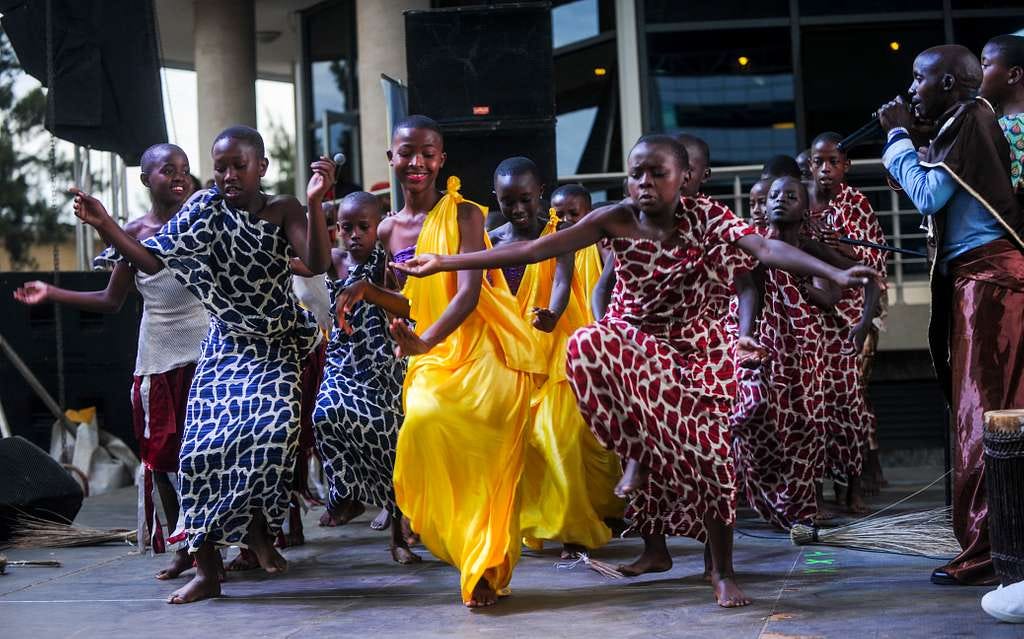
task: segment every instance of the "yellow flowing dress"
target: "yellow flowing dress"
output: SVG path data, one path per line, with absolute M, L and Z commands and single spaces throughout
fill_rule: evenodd
M 575 330 L 594 321 L 589 299 L 602 271 L 601 256 L 595 244 L 576 253 L 570 299 L 565 311 L 551 334 L 535 331 L 549 339 L 541 342 L 547 350 L 548 381 L 533 395 L 534 414 L 520 489 L 522 503 L 520 519 L 524 540 L 528 546 L 539 549 L 546 539 L 593 548 L 601 547 L 610 540 L 611 531 L 604 522 L 605 518 L 623 516 L 624 503 L 614 495 L 613 489 L 621 476 L 621 465 L 616 454 L 603 448 L 592 434 L 578 409 L 576 399 L 566 376 L 567 341 Z M 527 318 L 533 307 L 548 307 L 558 261 L 553 258 L 527 267 L 517 295 L 521 311 Z M 557 218 L 552 210 L 543 235 L 556 231 Z
M 477 307 L 455 331 L 426 354 L 410 358 L 404 388 L 405 419 L 399 433 L 394 474 L 395 493 L 398 506 L 426 546 L 435 556 L 460 570 L 461 596 L 466 603 L 481 577 L 498 593 L 506 589 L 520 554 L 519 514 L 517 488 L 521 475 L 532 393 L 546 371 L 538 364 L 538 351 L 532 328 L 523 319 L 499 269 L 485 272 Z M 449 179 L 447 192 L 428 214 L 416 243 L 416 253 L 456 254 L 459 250 L 458 204 L 464 200 L 458 193 L 460 182 L 454 177 Z M 445 272 L 422 278 L 408 278 L 402 293 L 410 300 L 411 315 L 419 335 L 439 318 L 457 292 L 457 273 Z

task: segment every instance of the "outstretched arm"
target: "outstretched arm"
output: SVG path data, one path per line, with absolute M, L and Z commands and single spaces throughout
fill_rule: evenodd
M 46 302 L 63 304 L 91 312 L 109 314 L 116 313 L 120 310 L 129 291 L 132 287 L 133 275 L 131 267 L 124 263 L 118 263 L 112 271 L 106 289 L 98 291 L 75 291 L 57 287 L 41 281 L 29 281 L 14 292 L 14 299 L 28 305 L 35 305 Z
M 870 280 L 881 278 L 880 274 L 866 266 L 858 265 L 842 270 L 826 263 L 793 246 L 778 240 L 768 239 L 756 234 L 741 237 L 736 243 L 740 248 L 749 253 L 766 266 L 781 269 L 798 276 L 817 277 L 828 279 L 842 288 L 861 287 L 866 286 Z
M 417 256 L 402 264 L 392 264 L 393 267 L 410 275 L 420 277 L 443 271 L 486 269 L 534 263 L 578 250 L 595 243 L 609 234 L 607 229 L 616 224 L 616 219 L 625 215 L 632 216 L 632 212 L 623 205 L 616 204 L 596 210 L 571 227 L 530 241 L 510 243 L 484 251 L 441 256 L 426 254 Z
M 532 325 L 539 330 L 546 332 L 552 332 L 568 305 L 570 296 L 575 265 L 575 254 L 571 253 L 560 256 L 557 260 L 553 286 L 547 308 L 534 308 L 535 317 Z
M 75 187 L 68 189 L 75 195 L 73 207 L 75 215 L 85 223 L 95 228 L 105 242 L 115 248 L 126 259 L 137 268 L 147 274 L 155 274 L 164 268 L 163 263 L 147 249 L 135 238 L 130 235 L 111 218 L 100 201 Z
M 879 283 L 880 279 L 885 274 L 879 274 L 880 278 L 872 278 L 864 288 L 864 302 L 861 318 L 851 334 L 852 346 L 859 353 L 871 327 L 878 305 L 882 289 Z M 857 266 L 856 262 L 832 247 L 815 241 L 809 241 L 804 244 L 804 248 L 812 255 L 839 268 L 849 268 Z M 822 286 L 816 282 L 807 288 L 813 303 L 824 308 L 829 308 L 837 304 L 842 295 L 839 291 L 826 285 Z

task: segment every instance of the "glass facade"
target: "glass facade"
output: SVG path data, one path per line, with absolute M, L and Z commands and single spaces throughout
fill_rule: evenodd
M 797 154 L 819 133 L 829 130 L 847 134 L 868 121 L 877 106 L 909 89 L 913 59 L 923 49 L 955 40 L 978 53 L 986 40 L 997 34 L 1024 31 L 1024 3 L 1017 1 L 935 0 L 814 0 L 751 2 L 744 0 L 716 2 L 645 0 L 639 4 L 645 115 L 643 130 L 669 133 L 683 131 L 704 137 L 713 149 L 713 165 L 758 164 L 774 153 Z M 879 143 L 855 150 L 853 157 L 878 158 Z
M 339 152 L 344 153 L 347 159 L 340 172 L 340 180 L 350 186 L 360 184 L 361 179 L 359 125 L 355 16 L 355 0 L 337 0 L 320 4 L 300 14 L 303 33 L 303 60 L 302 69 L 304 74 L 306 126 L 306 161 L 310 162 L 323 155 L 332 156 Z

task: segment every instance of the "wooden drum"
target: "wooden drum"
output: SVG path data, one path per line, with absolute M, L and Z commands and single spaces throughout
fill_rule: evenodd
M 988 499 L 988 517 L 991 545 L 991 554 L 995 570 L 1003 585 L 1024 581 L 1024 409 L 987 411 L 984 416 L 984 436 L 985 480 Z

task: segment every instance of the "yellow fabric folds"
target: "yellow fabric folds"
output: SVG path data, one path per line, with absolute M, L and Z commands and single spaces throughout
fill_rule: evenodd
M 522 532 L 528 545 L 537 549 L 545 539 L 597 548 L 609 542 L 611 531 L 604 522 L 605 518 L 622 516 L 624 503 L 614 496 L 613 489 L 622 473 L 617 455 L 599 445 L 580 414 L 565 372 L 568 339 L 576 329 L 594 321 L 590 306 L 590 296 L 600 276 L 602 268 L 601 257 L 595 245 L 576 252 L 570 302 L 551 336 L 547 382 L 535 393 L 533 421 L 520 488 L 522 503 L 520 519 Z M 518 297 L 522 308 L 524 303 L 522 291 L 533 289 L 538 298 L 530 302 L 530 306 L 547 306 L 554 278 L 555 260 L 551 264 L 524 275 Z M 545 279 L 541 282 L 530 282 L 531 276 Z
M 541 380 L 544 372 L 530 327 L 521 319 L 516 301 L 507 288 L 500 270 L 486 272 L 477 307 L 456 331 L 426 354 L 410 358 L 404 391 L 405 419 L 398 438 L 394 476 L 397 503 L 430 552 L 460 570 L 462 600 L 468 601 L 479 579 L 484 578 L 497 591 L 506 588 L 520 553 L 517 487 L 521 475 L 526 434 L 535 374 Z M 416 253 L 456 254 L 459 250 L 458 205 L 462 200 L 457 179 L 448 182 L 448 192 L 428 215 L 418 239 Z M 402 292 L 411 302 L 411 315 L 420 334 L 440 317 L 457 291 L 457 273 L 441 273 L 424 278 L 409 278 Z

